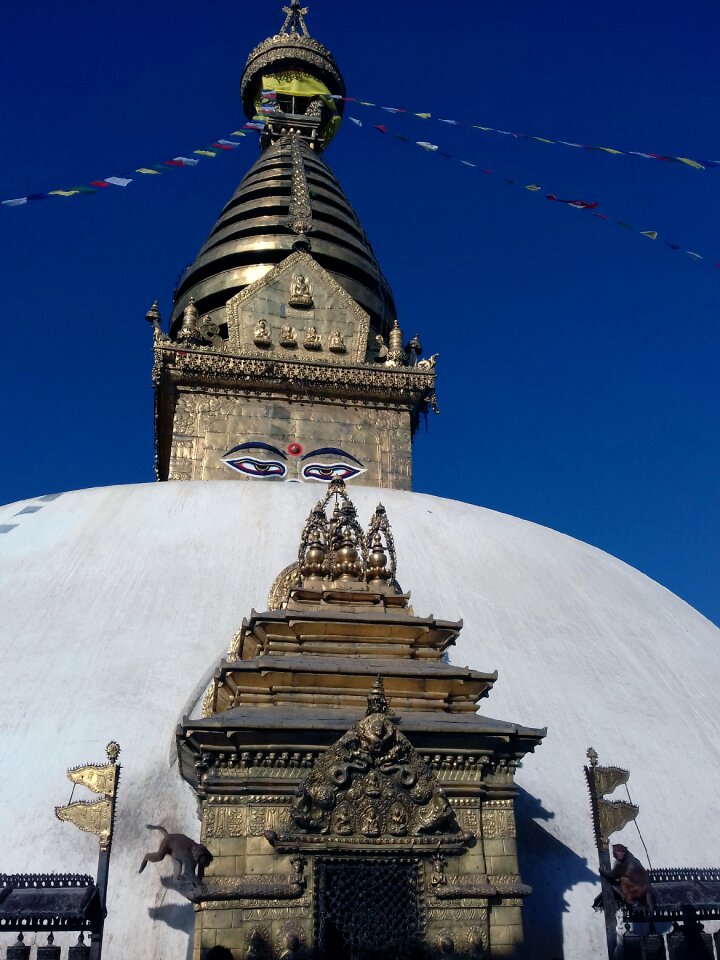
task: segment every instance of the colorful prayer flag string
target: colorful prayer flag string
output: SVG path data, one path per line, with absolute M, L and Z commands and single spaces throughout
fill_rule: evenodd
M 53 197 L 67 198 L 83 194 L 91 194 L 111 186 L 124 188 L 131 184 L 134 178 L 129 176 L 110 176 L 66 189 L 58 189 L 0 201 L 0 207 L 19 207 L 36 200 L 44 200 Z M 230 151 L 239 146 L 238 140 L 221 139 L 212 142 L 209 146 L 192 151 L 194 157 L 178 156 L 151 166 L 142 166 L 135 169 L 133 173 L 145 176 L 157 176 L 176 168 L 196 167 L 200 162 L 197 156 L 213 158 L 222 152 Z M 242 138 L 247 136 L 246 130 L 259 131 L 265 128 L 262 120 L 244 124 L 242 128 L 231 133 L 229 137 Z
M 610 155 L 630 156 L 676 163 L 698 170 L 720 168 L 720 160 L 696 160 L 686 157 L 663 155 L 657 153 L 615 149 L 611 147 L 572 142 L 533 135 L 450 119 L 434 118 L 438 122 L 448 125 L 465 127 L 490 133 L 555 145 L 559 144 L 572 148 L 603 152 Z M 375 108 L 391 114 L 405 114 L 425 120 L 432 119 L 430 112 L 417 112 L 407 108 L 389 107 L 350 97 L 342 97 L 334 94 L 334 99 L 356 104 L 369 108 Z
M 544 193 L 545 199 L 551 202 L 559 203 L 576 209 L 591 211 L 592 215 L 602 221 L 613 222 L 624 229 L 635 231 L 640 235 L 652 240 L 656 240 L 660 237 L 656 230 L 638 230 L 630 224 L 622 220 L 611 221 L 611 217 L 597 211 L 600 202 L 574 198 L 563 198 L 551 193 Z M 496 171 L 440 150 L 439 145 L 424 141 L 412 141 L 406 137 L 391 131 L 384 125 L 373 125 L 372 128 L 382 134 L 391 136 L 405 143 L 417 146 L 426 151 L 455 161 L 466 167 L 473 168 L 486 175 L 495 176 Z M 664 245 L 675 251 L 681 251 L 695 260 L 710 263 L 704 256 L 694 251 L 684 249 L 680 245 L 663 240 Z M 503 182 L 509 185 L 519 186 L 531 193 L 543 193 L 543 187 L 536 183 L 523 184 L 508 178 L 502 178 Z M 350 117 L 357 127 L 363 127 L 362 123 L 354 118 Z M 720 269 L 720 260 L 711 265 L 716 269 Z

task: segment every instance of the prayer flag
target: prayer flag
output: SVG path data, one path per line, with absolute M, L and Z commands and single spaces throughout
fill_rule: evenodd
M 392 114 L 396 114 L 402 112 L 407 112 L 399 108 L 383 107 L 380 108 L 384 111 Z
M 277 91 L 273 89 L 263 89 L 261 92 L 262 99 L 267 100 L 277 100 Z
M 194 153 L 202 156 L 211 157 L 215 157 L 217 154 L 213 151 L 199 149 L 193 151 Z
M 464 160 L 459 161 L 464 165 L 475 168 L 477 167 L 477 165 L 468 161 Z
M 194 158 L 190 158 L 179 156 L 174 158 L 174 160 L 178 161 L 184 166 L 197 166 L 200 161 Z
M 596 212 L 592 215 L 598 218 L 606 221 L 610 219 L 605 215 Z
M 242 131 L 233 131 L 231 134 L 232 136 L 245 137 L 246 133 Z
M 103 180 L 96 180 L 94 181 L 90 181 L 89 184 L 91 186 L 101 188 L 105 188 L 109 187 L 109 183 Z
M 246 123 L 244 126 L 245 129 L 257 130 L 260 131 L 264 129 L 265 125 L 265 121 L 261 120 L 260 122 L 254 122 L 256 121 Z
M 428 119 L 432 116 L 431 115 L 430 113 L 415 113 L 414 116 L 424 119 Z
M 0 205 L 11 207 L 12 206 L 18 206 L 23 205 L 27 202 L 28 198 L 26 196 L 21 198 L 16 198 L 0 202 Z
M 658 234 L 657 231 L 650 230 L 648 231 L 641 231 L 640 234 L 654 240 L 657 239 Z
M 616 149 L 604 147 L 596 147 L 596 149 L 612 154 L 619 155 L 623 155 L 623 152 Z
M 373 107 L 377 105 L 371 102 L 361 101 L 354 101 L 356 102 L 367 107 Z
M 181 167 L 185 165 L 181 161 L 172 159 L 174 160 L 168 160 L 163 162 L 163 166 L 177 167 Z
M 109 177 L 105 179 L 109 183 L 121 187 L 125 187 L 131 183 L 132 179 L 128 178 L 116 177 Z
M 580 209 L 593 209 L 598 206 L 598 202 L 589 202 L 581 200 L 572 200 L 559 198 L 551 194 L 545 196 L 549 200 L 567 204 L 568 205 Z
M 678 157 L 674 159 L 676 159 L 680 162 L 690 166 L 696 169 L 704 169 L 703 165 L 695 161 L 688 158 Z
M 529 184 L 531 185 L 526 185 L 525 189 L 526 189 L 533 192 L 538 191 L 542 189 L 540 186 L 533 184 Z
M 41 200 L 48 199 L 48 195 L 44 193 L 39 193 L 35 194 L 28 195 L 27 200 L 30 201 Z
M 674 250 L 680 250 L 680 246 L 667 241 L 664 241 L 665 245 Z
M 350 121 L 352 122 L 358 126 L 362 127 L 363 126 L 362 122 L 358 119 L 354 117 L 349 117 Z
M 428 151 L 438 151 L 439 149 L 438 145 L 433 144 L 428 142 L 421 141 L 417 141 L 416 144 L 422 148 Z
M 446 119 L 438 118 L 438 121 L 446 124 L 453 125 L 460 125 L 458 121 Z
M 560 143 L 569 146 L 579 148 L 581 148 L 585 145 L 581 144 L 563 141 L 557 141 Z
M 224 143 L 220 143 L 219 141 L 211 144 L 212 147 L 226 151 L 232 149 L 232 147 L 228 146 Z
M 478 125 L 471 125 L 473 128 L 482 130 L 486 132 L 494 132 L 494 128 L 487 127 Z
M 158 171 L 144 167 L 142 168 L 138 168 L 135 172 L 149 175 L 158 174 Z
M 538 137 L 534 137 L 532 138 L 540 142 L 551 144 L 555 144 L 556 142 L 549 139 Z
M 373 125 L 373 128 L 379 131 L 379 132 L 386 133 L 388 132 L 387 128 L 383 125 Z
M 694 258 L 699 259 L 705 259 L 701 255 L 695 252 L 691 251 L 687 250 L 689 251 L 685 251 L 688 255 Z
M 74 190 L 65 191 L 63 190 L 58 190 L 50 191 L 48 195 L 56 195 L 66 197 L 74 196 L 76 194 L 80 191 L 72 189 Z

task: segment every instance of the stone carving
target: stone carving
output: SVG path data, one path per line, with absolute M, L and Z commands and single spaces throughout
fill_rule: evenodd
M 207 806 L 205 812 L 205 836 L 209 838 L 232 837 L 240 837 L 245 836 L 245 812 L 243 808 L 237 807 L 217 807 Z
M 482 824 L 483 834 L 487 839 L 508 838 L 514 838 L 516 834 L 514 815 L 510 806 L 502 808 L 484 808 L 482 811 Z
M 290 286 L 289 305 L 298 308 L 310 308 L 314 305 L 313 300 L 313 291 L 312 286 L 305 275 L 299 273 L 293 275 Z
M 328 347 L 330 351 L 339 354 L 346 353 L 347 349 L 344 338 L 339 330 L 334 330 L 331 334 Z
M 268 945 L 269 936 L 268 931 L 264 928 L 255 928 L 250 933 L 248 939 L 248 944 L 245 953 L 246 960 L 265 960 L 269 955 L 269 943 Z
M 149 853 L 145 855 L 137 872 L 142 874 L 148 862 L 161 862 L 168 854 L 174 862 L 173 878 L 177 881 L 189 882 L 193 885 L 202 881 L 205 868 L 213 861 L 213 856 L 205 846 L 182 834 L 176 833 L 169 833 L 164 827 L 148 824 L 147 829 L 162 831 L 163 837 L 156 853 Z
M 320 757 L 311 773 L 299 784 L 290 813 L 291 827 L 303 834 L 330 834 L 363 838 L 436 836 L 450 833 L 462 839 L 450 805 L 430 770 L 406 738 L 388 717 L 388 707 L 381 684 L 378 680 L 369 701 L 368 714 Z M 268 836 L 271 842 L 290 839 L 287 834 L 282 837 Z
M 266 348 L 272 345 L 272 341 L 269 332 L 267 323 L 264 319 L 258 320 L 258 322 L 254 330 L 253 341 L 256 346 Z
M 279 341 L 281 346 L 288 348 L 292 348 L 297 347 L 297 333 L 294 327 L 290 325 L 282 326 Z
M 318 334 L 315 326 L 309 326 L 306 331 L 303 342 L 304 349 L 316 351 L 322 349 L 322 343 L 320 335 Z

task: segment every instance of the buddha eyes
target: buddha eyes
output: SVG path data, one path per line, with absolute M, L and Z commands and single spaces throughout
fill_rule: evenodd
M 323 482 L 330 482 L 336 479 L 346 480 L 355 477 L 365 470 L 353 467 L 343 463 L 327 464 L 315 463 L 308 463 L 302 467 L 301 474 L 303 478 L 317 480 Z
M 249 457 L 243 457 L 238 459 L 225 459 L 224 462 L 233 469 L 252 477 L 266 478 L 271 477 L 283 478 L 288 470 L 284 463 L 273 461 L 264 461 Z

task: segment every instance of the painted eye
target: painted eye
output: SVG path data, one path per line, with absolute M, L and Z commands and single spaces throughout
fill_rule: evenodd
M 355 477 L 366 471 L 343 463 L 328 464 L 314 463 L 308 463 L 302 469 L 302 476 L 306 479 L 311 479 L 329 483 L 333 480 L 338 479 L 347 480 Z
M 286 472 L 286 466 L 282 463 L 274 461 L 265 461 L 259 460 L 249 457 L 242 457 L 235 459 L 224 459 L 223 462 L 232 469 L 252 477 L 264 478 L 273 477 L 284 477 Z

